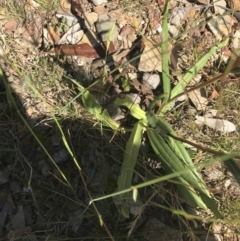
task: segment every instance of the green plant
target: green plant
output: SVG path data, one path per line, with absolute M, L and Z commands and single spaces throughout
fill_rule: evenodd
M 105 198 L 116 195 L 120 195 L 123 201 L 128 197 L 126 193 L 133 190 L 135 200 L 137 193 L 136 189 L 143 186 L 151 185 L 152 181 L 146 182 L 142 185 L 131 187 L 132 177 L 140 146 L 143 131 L 146 131 L 148 138 L 153 149 L 167 174 L 169 174 L 177 185 L 180 195 L 190 204 L 195 207 L 208 208 L 213 212 L 216 218 L 223 218 L 214 199 L 206 187 L 191 159 L 183 144 L 179 140 L 175 133 L 164 117 L 165 113 L 170 109 L 171 102 L 177 97 L 185 93 L 185 87 L 206 64 L 208 60 L 218 49 L 223 47 L 228 43 L 228 39 L 216 45 L 207 53 L 196 62 L 187 72 L 179 83 L 171 90 L 170 73 L 169 67 L 168 38 L 167 16 L 168 12 L 168 3 L 166 3 L 164 13 L 163 22 L 162 45 L 161 43 L 162 53 L 162 73 L 164 94 L 156 97 L 146 112 L 136 105 L 127 97 L 123 99 L 118 98 L 113 102 L 118 106 L 125 106 L 129 111 L 130 115 L 138 119 L 133 128 L 129 139 L 126 148 L 120 176 L 118 180 L 118 192 L 104 197 Z M 93 98 L 89 92 L 83 90 L 82 99 L 85 107 L 101 120 L 116 130 L 117 126 L 109 118 L 106 111 L 101 114 L 101 108 L 97 103 L 93 101 Z M 232 172 L 238 178 L 236 171 L 237 167 L 233 160 L 231 159 L 232 155 L 223 156 L 221 160 L 225 160 L 225 164 Z M 163 99 L 163 105 L 157 110 L 156 114 L 152 111 L 155 104 L 159 99 Z M 208 149 L 214 154 L 220 155 L 224 153 Z M 123 204 L 123 215 L 128 216 L 126 209 Z M 224 76 L 225 73 L 213 79 L 212 82 Z M 205 149 L 198 145 L 194 145 L 200 148 Z M 91 201 L 101 200 L 100 198 Z

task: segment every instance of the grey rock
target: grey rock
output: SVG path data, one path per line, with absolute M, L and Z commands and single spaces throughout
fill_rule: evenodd
M 181 25 L 181 21 L 185 19 L 186 15 L 189 10 L 185 9 L 187 8 L 179 7 L 178 7 L 174 8 L 174 9 L 170 11 L 169 17 L 169 21 L 172 25 L 179 26 Z
M 177 36 L 179 31 L 178 30 L 176 27 L 176 26 L 169 24 L 168 25 L 168 31 L 171 36 Z
M 124 118 L 125 116 L 125 115 L 120 108 L 113 103 L 112 103 L 108 105 L 107 105 L 106 109 L 108 110 L 109 114 L 113 120 L 117 121 Z
M 67 161 L 69 156 L 68 152 L 64 149 L 62 149 L 60 150 L 55 153 L 54 152 L 53 158 L 55 162 L 59 164 L 60 163 L 66 162 Z
M 99 5 L 106 4 L 107 2 L 107 0 L 90 0 L 92 1 L 94 5 L 98 6 Z
M 150 89 L 156 89 L 160 83 L 160 76 L 158 74 L 144 73 L 142 79 L 143 85 L 144 85 Z
M 127 96 L 132 100 L 134 104 L 140 104 L 141 103 L 141 99 L 138 94 L 134 93 L 127 94 Z
M 102 41 L 105 42 L 111 40 L 109 41 L 115 42 L 117 39 L 118 34 L 119 30 L 118 26 L 117 26 L 115 21 L 111 21 L 111 19 L 106 15 L 108 14 L 100 14 L 97 23 L 94 25 L 96 25 L 96 29 L 98 33 L 101 37 Z

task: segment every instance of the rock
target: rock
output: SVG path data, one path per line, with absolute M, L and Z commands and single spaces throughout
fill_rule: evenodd
M 233 36 L 232 42 L 233 48 L 237 55 L 239 55 L 240 53 L 240 30 L 236 30 L 236 31 Z
M 215 14 L 217 14 L 222 15 L 225 11 L 226 5 L 226 1 L 224 0 L 217 0 L 219 1 L 215 1 L 213 2 Z
M 122 119 L 126 116 L 125 115 L 120 108 L 113 103 L 109 104 L 106 107 L 107 111 L 108 109 L 109 114 L 114 121 L 117 121 Z
M 155 74 L 147 73 L 145 72 L 143 75 L 142 79 L 143 85 L 144 85 L 149 88 L 152 89 L 156 89 L 160 83 L 160 78 L 159 74 Z
M 106 4 L 107 2 L 107 0 L 90 0 L 92 1 L 94 5 L 98 6 L 99 5 Z
M 212 18 L 207 24 L 207 25 L 210 29 L 216 38 L 218 40 L 222 40 L 223 37 L 227 37 L 230 36 L 232 29 L 233 23 L 234 25 L 234 20 L 231 16 L 227 15 L 223 16 L 216 16 L 212 17 Z
M 80 30 L 72 34 L 67 36 L 66 38 L 68 42 L 68 43 L 73 44 L 77 44 L 82 38 L 84 34 L 83 30 Z
M 117 39 L 118 34 L 119 30 L 117 26 L 115 21 L 111 21 L 107 14 L 100 14 L 98 20 L 95 25 L 96 25 L 96 29 L 99 35 L 100 35 L 103 42 L 110 41 L 115 42 Z
M 138 70 L 144 72 L 148 72 L 157 71 L 162 72 L 162 61 L 160 45 L 155 46 L 151 41 L 145 38 L 144 37 L 143 42 L 144 49 L 141 55 L 138 67 Z
M 226 0 L 226 1 L 230 8 L 231 8 L 237 11 L 240 11 L 240 1 L 238 0 Z
M 78 44 L 84 44 L 84 43 L 89 45 L 90 46 L 96 46 L 100 42 L 98 37 L 97 36 L 92 30 L 88 29 L 81 40 Z
M 78 23 L 78 18 L 76 16 L 72 15 L 70 15 L 62 13 L 57 13 L 56 16 L 58 19 L 62 19 L 62 21 L 64 17 L 64 20 L 69 27 L 73 26 L 74 24 Z
M 59 45 L 66 44 L 75 44 L 80 41 L 80 40 L 83 36 L 83 34 L 84 34 L 82 30 L 80 30 L 81 28 L 80 24 L 78 23 L 74 25 L 70 28 L 68 30 L 61 38 L 57 44 Z
M 185 8 L 181 7 L 176 7 L 172 10 L 171 11 L 169 15 L 169 23 L 176 26 L 180 26 L 182 23 L 182 19 L 183 21 L 186 17 L 188 11 L 190 11 Z
M 87 29 L 91 29 L 94 30 L 93 27 L 95 22 L 97 22 L 98 18 L 98 14 L 94 12 L 89 12 L 91 13 L 85 13 L 84 18 L 85 16 L 85 25 Z
M 177 36 L 179 31 L 178 30 L 176 26 L 169 24 L 168 25 L 168 31 L 170 35 L 174 37 L 175 36 Z
M 19 230 L 23 235 L 25 228 L 25 219 L 24 214 L 23 205 L 18 205 L 18 212 L 12 217 L 11 221 L 11 225 L 12 229 L 19 229 Z
M 132 100 L 134 104 L 140 104 L 141 103 L 141 99 L 139 95 L 135 93 L 131 93 L 126 95 Z
M 198 110 L 202 110 L 203 112 L 206 108 L 208 103 L 207 95 L 206 94 L 206 90 L 203 88 L 199 89 L 193 91 L 188 94 L 189 97 L 192 102 L 196 108 Z
M 195 123 L 199 125 L 204 124 L 208 126 L 208 127 L 220 132 L 227 133 L 236 131 L 236 126 L 232 123 L 230 121 L 219 119 L 210 118 L 201 116 L 197 116 L 195 122 Z
M 210 0 L 199 0 L 196 2 L 203 4 L 209 5 L 210 4 Z
M 53 158 L 55 162 L 59 164 L 60 163 L 66 162 L 67 161 L 69 156 L 68 152 L 64 149 L 62 149 L 54 153 Z
M 72 14 L 71 11 L 71 2 L 67 0 L 60 0 L 59 6 L 57 10 L 57 13 L 62 13 L 68 15 L 66 14 L 70 15 Z

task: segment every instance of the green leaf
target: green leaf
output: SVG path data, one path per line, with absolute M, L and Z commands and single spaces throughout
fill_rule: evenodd
M 176 173 L 180 170 L 184 170 L 184 167 L 179 159 L 172 151 L 163 138 L 159 135 L 148 129 L 147 132 L 148 137 L 152 147 L 155 153 L 159 158 L 164 169 L 168 174 L 172 173 Z M 195 207 L 207 208 L 206 207 L 206 206 L 202 201 L 201 199 L 194 190 L 192 186 L 189 186 L 188 180 L 184 180 L 190 171 L 186 170 L 186 173 L 173 179 L 178 183 L 179 183 L 177 186 L 180 192 L 182 197 L 191 205 Z
M 162 40 L 161 44 L 162 56 L 162 72 L 163 86 L 164 94 L 166 94 L 164 99 L 164 103 L 166 103 L 169 99 L 171 95 L 171 84 L 169 66 L 169 53 L 168 48 L 169 43 L 168 38 L 168 0 L 167 0 L 165 4 L 164 9 L 162 25 L 163 30 L 162 33 Z
M 124 106 L 129 109 L 131 115 L 137 119 L 139 120 L 143 120 L 143 121 L 147 122 L 146 118 L 146 114 L 139 106 L 139 105 L 133 103 L 131 99 L 130 98 L 126 96 L 126 97 L 122 99 L 122 98 L 117 97 L 115 101 L 113 102 L 118 106 Z
M 115 130 L 119 128 L 119 124 L 118 124 L 114 121 L 112 119 L 106 109 L 103 110 L 101 106 L 95 101 L 95 99 L 90 92 L 86 90 L 82 95 L 82 99 L 84 107 L 92 114 L 106 125 Z
M 164 168 L 167 174 L 182 172 L 183 170 L 187 170 L 185 174 L 180 175 L 173 179 L 178 183 L 177 186 L 179 191 L 182 197 L 190 204 L 196 207 L 206 208 L 206 207 L 210 208 L 217 218 L 221 218 L 222 216 L 219 211 L 215 202 L 211 197 L 203 182 L 197 172 L 195 168 L 191 168 L 195 165 L 192 164 L 186 166 L 185 161 L 180 158 L 173 150 L 177 148 L 177 145 L 173 139 L 172 144 L 171 142 L 171 147 L 166 143 L 165 139 L 156 132 L 151 131 L 153 130 L 148 129 L 147 134 L 152 147 L 155 153 L 159 158 L 161 160 L 161 164 Z
M 141 144 L 142 136 L 143 129 L 144 127 L 141 121 L 138 121 L 134 126 L 130 137 L 126 145 L 126 150 L 125 150 L 123 163 L 121 167 L 121 171 L 120 175 L 118 179 L 118 191 L 121 191 L 130 187 L 131 187 L 132 183 L 132 178 L 135 165 L 138 157 L 139 149 Z M 124 198 L 127 195 L 123 195 Z
M 194 66 L 191 67 L 183 77 L 181 81 L 172 89 L 171 94 L 171 99 L 175 97 L 177 95 L 183 92 L 185 92 L 184 91 L 186 87 L 189 83 L 196 75 L 206 64 L 209 58 L 219 49 L 223 47 L 227 44 L 229 39 L 227 39 L 223 41 L 211 48 L 211 50 L 202 57 L 196 62 Z M 162 113 L 164 113 L 170 109 L 171 103 L 167 103 L 169 104 L 165 105 L 163 109 L 162 108 Z
M 133 199 L 136 203 L 138 194 L 138 189 L 134 187 L 133 188 Z
M 239 184 L 240 184 L 240 167 L 238 163 L 231 158 L 230 158 L 226 160 L 225 160 L 224 164 L 233 175 Z

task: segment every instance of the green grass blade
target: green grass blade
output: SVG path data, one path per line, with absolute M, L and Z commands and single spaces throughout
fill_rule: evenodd
M 230 158 L 225 161 L 224 162 L 225 165 L 228 169 L 233 175 L 239 184 L 240 184 L 240 167 L 238 163 L 231 158 Z
M 164 98 L 164 103 L 167 103 L 171 95 L 171 84 L 169 66 L 169 54 L 168 47 L 169 43 L 168 38 L 168 0 L 167 0 L 165 4 L 164 9 L 162 25 L 162 30 L 163 28 L 162 35 L 161 49 L 162 51 L 162 72 L 163 86 L 164 94 L 166 94 L 166 96 Z
M 147 130 L 147 134 L 152 147 L 155 153 L 159 158 L 161 160 L 161 164 L 166 172 L 167 174 L 172 173 L 176 173 L 181 170 L 184 170 L 184 167 L 179 159 L 172 151 L 166 143 L 164 139 L 159 135 L 150 130 Z M 182 197 L 191 205 L 195 207 L 200 207 L 205 209 L 207 207 L 206 206 L 202 201 L 193 188 L 191 187 L 189 182 L 185 180 L 184 176 L 188 175 L 189 170 L 186 170 L 186 174 L 183 174 L 176 177 L 173 179 L 178 183 L 180 184 L 176 186 L 178 187 Z
M 92 114 L 106 125 L 113 129 L 113 130 L 117 130 L 119 126 L 119 124 L 112 120 L 108 113 L 106 109 L 102 110 L 104 109 L 97 103 L 95 99 L 91 94 L 90 92 L 86 90 L 81 96 L 82 96 L 82 99 L 84 107 Z
M 113 102 L 118 106 L 124 106 L 129 109 L 131 115 L 136 118 L 136 119 L 145 121 L 146 123 L 146 115 L 145 111 L 142 110 L 139 106 L 139 105 L 133 103 L 131 99 L 126 96 L 124 99 L 120 98 L 115 98 L 117 99 Z
M 211 196 L 196 170 L 196 168 L 193 168 L 193 163 L 186 165 L 185 161 L 180 158 L 173 150 L 178 149 L 176 141 L 172 140 L 171 147 L 165 141 L 165 139 L 155 132 L 154 132 L 149 129 L 148 128 L 147 132 L 151 145 L 154 151 L 161 161 L 161 163 L 167 173 L 181 173 L 185 168 L 186 173 L 174 179 L 180 184 L 177 185 L 178 189 L 182 196 L 187 202 L 195 207 L 210 208 L 217 218 L 221 218 L 222 217 L 215 202 L 211 197 Z M 199 194 L 198 196 L 197 191 Z
M 137 159 L 142 138 L 142 134 L 144 126 L 143 125 L 141 121 L 138 121 L 134 126 L 130 137 L 126 145 L 126 149 L 125 151 L 123 163 L 121 169 L 121 173 L 118 179 L 118 191 L 122 191 L 123 190 L 131 187 L 132 183 L 132 178 L 134 169 Z
M 189 83 L 195 76 L 206 64 L 209 58 L 219 49 L 223 47 L 227 44 L 229 39 L 227 39 L 223 41 L 211 48 L 211 50 L 202 57 L 196 62 L 194 66 L 191 67 L 183 77 L 183 79 L 172 89 L 171 94 L 171 98 L 173 98 L 177 95 L 183 92 L 185 88 Z M 171 103 L 167 103 L 162 110 L 163 114 L 164 113 L 170 109 Z
M 182 144 L 181 142 L 177 141 L 172 138 L 168 136 L 166 136 L 167 141 L 168 141 L 170 146 L 177 155 L 184 161 L 185 165 L 191 165 L 192 163 L 191 157 L 189 155 L 185 148 Z M 168 133 L 170 133 L 173 135 L 177 136 L 177 135 L 174 131 L 169 123 L 163 117 L 160 117 L 154 121 L 161 122 L 161 126 L 165 126 L 165 130 L 168 130 Z M 160 130 L 158 130 L 158 133 L 160 133 Z M 152 115 L 156 116 L 153 114 L 152 114 Z
M 82 171 L 82 170 L 72 151 L 68 143 L 64 133 L 60 124 L 55 116 L 56 115 L 52 115 L 53 118 L 55 122 L 56 123 L 59 130 L 61 132 L 62 138 L 64 145 L 68 151 L 68 152 L 71 156 L 79 172 Z
M 7 98 L 9 98 L 9 103 L 12 103 L 20 118 L 21 118 L 26 127 L 42 149 L 43 149 L 44 152 L 50 160 L 56 169 L 58 170 L 62 177 L 64 181 L 60 182 L 67 186 L 71 188 L 74 194 L 75 194 L 75 192 L 72 187 L 67 178 L 61 170 L 47 150 L 44 145 L 30 126 L 25 118 L 22 114 L 18 107 L 12 92 L 2 69 L 1 67 L 0 69 L 0 79 L 2 79 L 6 89 Z

